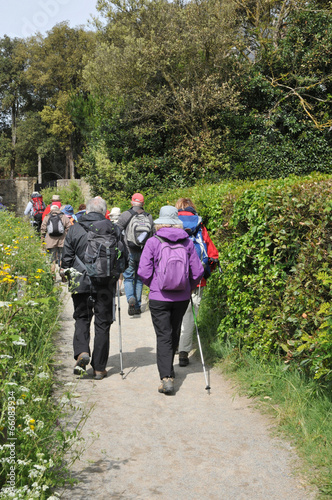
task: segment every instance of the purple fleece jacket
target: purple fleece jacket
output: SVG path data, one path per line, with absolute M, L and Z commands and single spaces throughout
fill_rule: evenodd
M 197 285 L 200 281 L 204 273 L 204 268 L 198 256 L 193 243 L 186 232 L 182 229 L 172 227 L 170 228 L 162 228 L 157 231 L 156 235 L 173 242 L 182 242 L 188 253 L 189 261 L 189 281 L 186 289 L 179 291 L 161 291 L 158 286 L 155 270 L 159 258 L 161 243 L 157 238 L 153 237 L 149 238 L 145 245 L 141 256 L 138 270 L 138 274 L 145 285 L 147 285 L 150 289 L 149 299 L 154 300 L 176 302 L 190 299 L 191 292 Z

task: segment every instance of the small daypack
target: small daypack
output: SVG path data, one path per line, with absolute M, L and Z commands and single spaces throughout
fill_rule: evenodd
M 190 238 L 193 242 L 197 253 L 199 257 L 204 268 L 204 277 L 205 279 L 209 277 L 211 273 L 211 270 L 209 264 L 209 259 L 207 251 L 207 246 L 203 239 L 202 230 L 202 218 L 197 215 L 183 215 L 179 214 L 178 217 L 182 221 L 183 225 L 183 229 L 187 232 Z
M 61 237 L 64 233 L 64 226 L 60 216 L 60 214 L 53 214 L 51 213 L 48 221 L 46 226 L 47 232 L 50 236 L 55 236 Z
M 154 236 L 161 242 L 161 246 L 156 270 L 157 274 L 157 280 L 160 290 L 167 291 L 179 291 L 184 290 L 188 287 L 189 273 L 189 259 L 187 250 L 181 242 L 172 242 L 160 237 L 156 235 Z
M 102 230 L 105 221 L 97 221 L 90 225 L 87 233 L 88 243 L 85 251 L 84 262 L 86 268 L 87 274 L 93 282 L 98 283 L 109 282 L 111 279 L 115 281 L 119 278 L 119 271 L 118 260 L 121 256 L 121 251 L 119 248 L 119 241 L 114 231 L 111 232 Z
M 135 210 L 131 209 L 129 211 L 132 215 L 130 220 L 126 227 L 126 235 L 128 246 L 132 248 L 143 248 L 143 247 L 147 240 L 151 235 L 152 229 L 152 225 L 149 216 L 148 212 L 137 213 Z

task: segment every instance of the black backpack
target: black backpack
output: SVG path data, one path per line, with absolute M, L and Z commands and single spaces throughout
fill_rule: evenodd
M 111 221 L 105 219 L 101 221 L 95 221 L 88 226 L 81 224 L 87 232 L 87 237 L 88 241 L 84 257 L 84 263 L 87 274 L 93 283 L 99 284 L 113 282 L 117 281 L 122 270 L 120 264 L 120 259 L 122 255 L 123 246 L 115 230 L 114 225 Z

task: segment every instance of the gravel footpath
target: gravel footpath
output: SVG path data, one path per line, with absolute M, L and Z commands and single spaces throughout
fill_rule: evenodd
M 205 390 L 205 381 L 199 357 L 191 356 L 189 366 L 181 369 L 176 358 L 175 396 L 168 396 L 158 393 L 159 378 L 156 365 L 155 336 L 149 311 L 144 311 L 140 317 L 128 317 L 126 297 L 121 296 L 121 312 L 124 376 L 120 376 L 119 339 L 118 321 L 111 326 L 111 350 L 107 368 L 108 377 L 100 381 L 93 381 L 90 364 L 88 368 L 89 378 L 79 379 L 73 375 L 72 339 L 74 323 L 71 296 L 65 293 L 61 329 L 58 335 L 59 349 L 57 377 L 60 385 L 67 382 L 75 382 L 74 391 L 88 408 L 95 406 L 83 429 L 83 434 L 90 446 L 72 468 L 72 475 L 79 483 L 60 492 L 63 499 L 80 499 L 85 496 L 100 500 L 116 499 L 203 500 L 303 500 L 316 498 L 315 490 L 307 486 L 298 474 L 293 474 L 300 464 L 289 443 L 271 436 L 272 421 L 254 409 L 250 400 L 235 395 L 230 383 L 214 369 L 210 374 L 211 394 Z

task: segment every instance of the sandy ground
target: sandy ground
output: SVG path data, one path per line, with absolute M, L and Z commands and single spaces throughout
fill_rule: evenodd
M 307 486 L 298 472 L 299 461 L 288 442 L 272 437 L 270 420 L 254 409 L 252 401 L 236 395 L 230 383 L 214 370 L 208 373 L 212 392 L 207 391 L 200 358 L 192 354 L 188 368 L 180 368 L 176 359 L 175 396 L 168 396 L 158 393 L 159 378 L 156 365 L 155 336 L 149 310 L 144 311 L 140 317 L 128 317 L 126 297 L 121 297 L 121 314 L 124 376 L 120 376 L 119 335 L 118 321 L 111 326 L 111 350 L 107 368 L 108 377 L 100 381 L 93 380 L 90 364 L 87 378 L 81 380 L 73 374 L 72 336 L 74 323 L 71 296 L 65 293 L 61 329 L 58 334 L 59 350 L 57 377 L 59 385 L 74 381 L 72 388 L 81 403 L 94 408 L 83 429 L 83 435 L 90 446 L 72 468 L 72 475 L 78 482 L 75 486 L 59 491 L 63 499 L 93 498 L 97 500 L 120 499 L 205 500 L 300 500 L 317 498 L 315 490 Z

